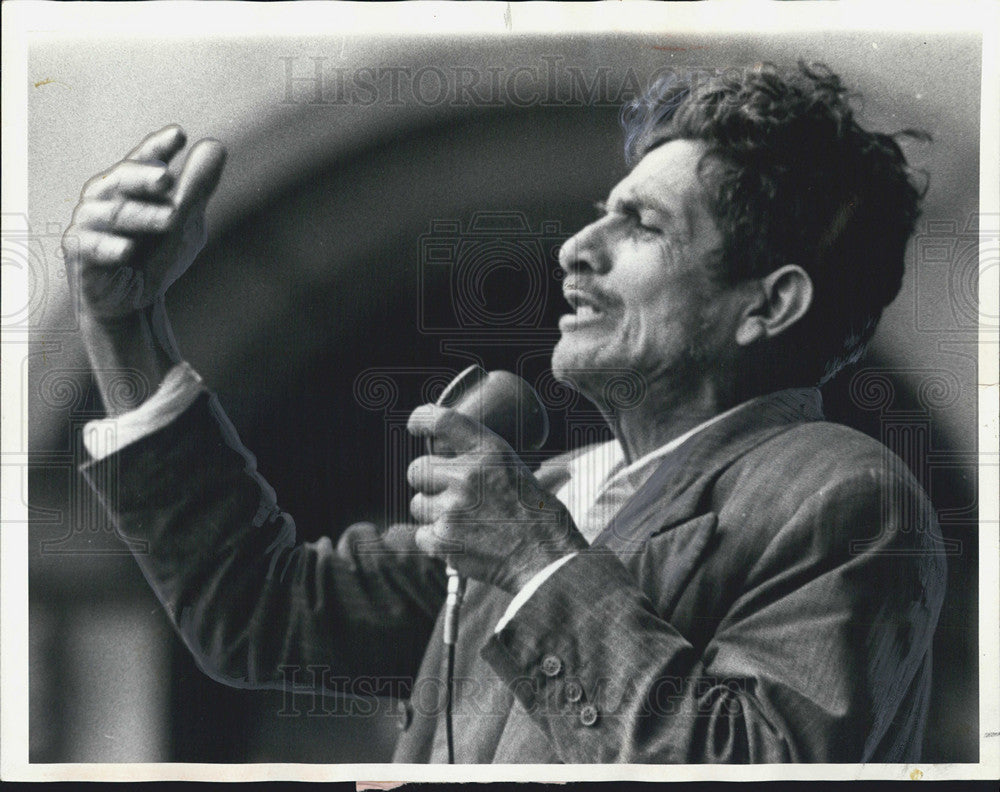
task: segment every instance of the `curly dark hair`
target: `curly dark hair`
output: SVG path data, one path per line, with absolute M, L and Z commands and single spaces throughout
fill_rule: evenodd
M 725 241 L 720 254 L 720 277 L 731 283 L 764 275 L 785 264 L 796 263 L 809 273 L 814 285 L 813 303 L 802 320 L 755 354 L 771 384 L 777 376 L 787 384 L 821 384 L 861 356 L 885 308 L 896 297 L 902 282 L 906 246 L 917 220 L 926 186 L 921 189 L 896 140 L 904 135 L 929 140 L 927 133 L 907 129 L 893 135 L 865 131 L 855 120 L 850 98 L 840 78 L 824 65 L 799 63 L 798 70 L 784 75 L 773 63 L 759 64 L 748 70 L 728 70 L 692 86 L 669 77 L 622 109 L 622 122 L 626 132 L 626 157 L 631 165 L 654 147 L 674 139 L 700 140 L 708 146 L 699 173 Z

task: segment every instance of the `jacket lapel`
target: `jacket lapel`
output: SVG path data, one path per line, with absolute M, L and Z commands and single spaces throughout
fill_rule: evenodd
M 593 542 L 593 546 L 612 550 L 619 556 L 640 552 L 650 537 L 679 525 L 709 510 L 705 500 L 711 486 L 722 471 L 741 455 L 794 425 L 823 419 L 821 393 L 815 388 L 797 388 L 780 391 L 749 401 L 725 418 L 697 433 L 665 457 L 653 474 L 608 524 Z

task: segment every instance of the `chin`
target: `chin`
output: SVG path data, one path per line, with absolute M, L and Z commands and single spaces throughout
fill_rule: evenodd
M 599 400 L 608 379 L 623 370 L 626 366 L 606 359 L 607 353 L 594 345 L 585 344 L 574 338 L 568 339 L 564 337 L 554 347 L 552 358 L 552 371 L 555 379 L 573 388 L 592 401 Z
M 574 381 L 576 377 L 586 369 L 588 360 L 592 363 L 595 350 L 588 350 L 575 340 L 562 337 L 555 345 L 552 356 L 552 371 L 556 379 L 560 381 Z

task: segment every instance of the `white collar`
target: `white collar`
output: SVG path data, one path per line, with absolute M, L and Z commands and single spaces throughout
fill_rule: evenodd
M 571 479 L 578 479 L 584 475 L 597 473 L 595 497 L 599 496 L 601 492 L 624 477 L 630 480 L 634 488 L 640 486 L 652 472 L 653 463 L 677 448 L 695 435 L 738 410 L 749 402 L 744 402 L 703 422 L 626 466 L 623 448 L 617 440 L 612 440 L 589 449 L 568 462 L 568 467 Z

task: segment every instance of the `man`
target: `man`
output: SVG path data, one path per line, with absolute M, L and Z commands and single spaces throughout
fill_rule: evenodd
M 182 360 L 170 331 L 162 294 L 190 263 L 203 240 L 203 209 L 220 176 L 224 152 L 214 140 L 194 145 L 175 185 L 165 167 L 184 145 L 183 132 L 172 126 L 150 136 L 128 158 L 89 183 L 73 220 L 80 253 L 68 255 L 70 275 L 81 291 L 83 335 L 117 432 L 118 493 L 108 503 L 123 534 L 149 543 L 138 561 L 203 670 L 225 684 L 280 688 L 294 669 L 326 668 L 327 679 L 376 675 L 404 679 L 405 727 L 395 754 L 400 762 L 444 761 L 448 755 L 440 671 L 445 558 L 469 581 L 455 658 L 454 747 L 457 762 L 880 762 L 918 759 L 929 691 L 931 642 L 945 586 L 936 520 L 925 496 L 899 460 L 866 436 L 823 420 L 817 385 L 859 357 L 902 279 L 904 251 L 920 201 L 896 142 L 856 125 L 838 77 L 818 67 L 783 76 L 772 66 L 690 87 L 672 86 L 633 104 L 624 116 L 635 167 L 610 193 L 603 215 L 563 245 L 560 256 L 571 313 L 562 317 L 552 370 L 601 407 L 616 441 L 558 457 L 531 473 L 503 440 L 455 410 L 428 405 L 414 411 L 409 431 L 452 449 L 453 456 L 421 456 L 408 470 L 415 527 L 354 525 L 337 542 L 296 543 L 293 519 L 282 512 L 217 401 Z M 122 366 L 141 371 L 159 390 L 145 403 L 114 402 L 105 376 Z M 641 397 L 623 406 L 607 395 L 611 375 L 625 370 L 641 385 Z M 102 492 L 111 458 L 95 446 L 87 477 Z

